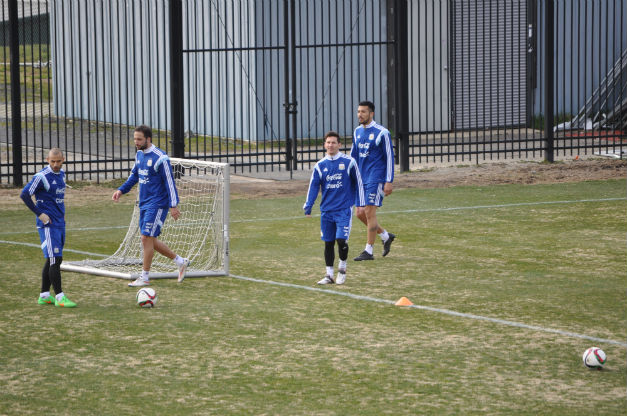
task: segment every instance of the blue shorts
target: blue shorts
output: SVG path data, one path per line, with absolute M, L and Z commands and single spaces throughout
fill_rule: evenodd
M 384 183 L 371 183 L 367 184 L 364 184 L 363 188 L 364 190 L 365 201 L 366 205 L 381 207 L 383 199 L 385 194 L 383 190 L 384 186 Z
M 328 242 L 334 241 L 337 239 L 343 239 L 348 241 L 352 224 L 352 214 L 353 216 L 352 208 L 349 208 L 340 210 L 321 212 L 321 240 Z
M 156 209 L 150 209 L 140 210 L 139 221 L 140 233 L 147 236 L 156 237 L 160 235 L 162 226 L 163 226 L 169 210 L 168 208 L 160 208 Z
M 46 226 L 38 229 L 41 243 L 41 248 L 45 258 L 54 259 L 54 257 L 62 257 L 65 238 L 65 228 L 58 228 Z

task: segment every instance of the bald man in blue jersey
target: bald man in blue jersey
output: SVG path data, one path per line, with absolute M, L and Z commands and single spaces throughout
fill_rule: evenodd
M 384 127 L 373 120 L 375 107 L 371 101 L 363 101 L 359 103 L 357 114 L 360 125 L 354 130 L 351 155 L 357 162 L 362 178 L 366 200 L 366 207 L 356 207 L 356 215 L 367 227 L 367 243 L 363 252 L 358 256 L 354 258 L 355 261 L 374 260 L 373 247 L 376 235 L 380 235 L 383 245 L 382 257 L 385 257 L 390 251 L 391 245 L 395 238 L 394 234 L 388 232 L 379 225 L 376 214 L 377 208 L 381 206 L 384 196 L 389 196 L 393 192 L 394 166 L 394 153 L 389 131 Z
M 360 174 L 354 159 L 349 156 L 339 152 L 340 142 L 339 136 L 336 132 L 330 131 L 325 135 L 324 144 L 326 151 L 326 156 L 317 162 L 312 172 L 306 201 L 303 208 L 306 216 L 310 217 L 312 208 L 319 192 L 322 193 L 320 206 L 321 214 L 321 238 L 325 243 L 324 255 L 326 266 L 326 274 L 317 284 L 343 284 L 346 279 L 346 262 L 348 254 L 348 243 L 352 222 L 352 208 L 355 203 L 359 206 L 363 206 L 365 202 Z M 334 279 L 334 265 L 335 253 L 334 248 L 336 241 L 338 246 L 339 262 L 337 278 Z
M 149 274 L 155 250 L 165 256 L 173 260 L 179 270 L 178 283 L 183 281 L 186 269 L 189 264 L 189 260 L 181 257 L 175 253 L 164 243 L 157 239 L 170 209 L 173 218 L 177 221 L 181 214 L 178 208 L 179 199 L 169 158 L 166 153 L 152 144 L 152 132 L 149 126 L 141 125 L 134 130 L 134 141 L 137 151 L 135 162 L 128 180 L 114 192 L 112 199 L 117 203 L 122 194 L 128 193 L 135 184 L 139 182 L 139 204 L 140 214 L 139 223 L 143 253 L 143 269 L 141 275 L 134 281 L 128 284 L 132 287 L 145 286 L 149 285 Z
M 36 174 L 32 179 L 23 189 L 20 196 L 26 205 L 36 216 L 36 224 L 40 236 L 41 246 L 46 261 L 42 270 L 42 280 L 40 296 L 37 304 L 44 305 L 54 305 L 58 307 L 70 308 L 77 307 L 76 303 L 67 298 L 62 289 L 62 282 L 60 268 L 65 238 L 65 209 L 64 200 L 66 184 L 64 180 L 65 174 L 62 168 L 64 157 L 62 151 L 57 148 L 52 148 L 48 154 L 47 161 L 49 165 Z M 50 291 L 51 284 L 57 296 L 51 296 Z M 31 199 L 34 195 L 36 203 Z

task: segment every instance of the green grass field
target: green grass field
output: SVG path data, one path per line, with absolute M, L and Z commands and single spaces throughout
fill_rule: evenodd
M 324 275 L 323 245 L 319 238 L 319 218 L 304 218 L 301 208 L 306 194 L 291 198 L 231 201 L 231 277 L 154 281 L 160 302 L 152 311 L 135 307 L 135 289 L 126 287 L 126 281 L 64 272 L 64 291 L 80 305 L 75 310 L 36 305 L 43 257 L 39 248 L 15 243 L 39 244 L 32 215 L 19 201 L 6 205 L 0 217 L 0 409 L 0 414 L 92 414 L 347 415 L 418 414 L 447 415 L 624 415 L 627 408 L 626 184 L 625 179 L 552 185 L 514 185 L 396 190 L 379 212 L 380 223 L 398 236 L 388 257 L 380 258 L 381 243 L 377 242 L 375 262 L 350 262 L 345 286 L 319 287 L 314 283 Z M 124 236 L 132 208 L 129 201 L 113 207 L 110 188 L 102 187 L 102 193 L 83 200 L 68 198 L 66 249 L 107 254 L 114 251 Z M 609 355 L 604 371 L 585 369 L 580 358 L 585 349 L 596 344 Z M 355 220 L 349 246 L 351 259 L 363 249 L 366 228 Z M 393 306 L 393 302 L 405 295 L 416 305 L 439 310 Z M 66 251 L 64 260 L 83 259 L 85 255 Z M 109 231 L 83 228 L 114 226 Z

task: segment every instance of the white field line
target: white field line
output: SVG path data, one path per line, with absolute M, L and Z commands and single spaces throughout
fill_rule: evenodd
M 627 343 L 609 339 L 599 338 L 562 330 L 549 328 L 496 318 L 487 317 L 479 315 L 457 312 L 452 310 L 421 305 L 414 304 L 406 307 L 415 309 L 419 309 L 463 318 L 490 322 L 508 326 L 561 335 L 567 337 L 583 339 L 601 343 L 605 343 L 619 345 L 627 348 Z M 353 299 L 386 304 L 394 305 L 396 301 L 371 297 L 333 290 L 274 281 L 235 275 L 230 274 L 229 277 L 241 280 L 278 286 L 283 287 L 310 291 L 346 297 Z M 38 244 L 0 240 L 0 244 L 9 244 L 40 248 Z M 89 256 L 108 257 L 107 255 L 63 248 L 64 251 L 87 255 Z
M 414 304 L 407 307 L 469 319 L 486 321 L 503 325 L 556 334 L 564 336 L 618 345 L 627 348 L 627 343 L 619 341 L 589 336 L 572 332 L 521 323 L 512 321 L 472 314 L 458 312 L 446 309 Z M 627 198 L 603 198 L 597 199 L 551 201 L 490 205 L 425 209 L 402 210 L 381 212 L 380 214 L 391 213 L 411 213 L 434 212 L 501 208 L 521 206 L 531 206 L 555 204 L 564 204 L 594 202 L 616 201 L 627 200 Z M 395 301 L 388 300 L 319 288 L 247 277 L 234 275 L 229 276 L 241 280 L 306 290 L 348 297 L 354 299 L 394 305 Z M 297 217 L 252 219 L 244 220 L 236 220 L 230 222 L 248 222 L 261 221 L 302 219 L 303 215 Z M 113 227 L 92 227 L 71 229 L 67 231 L 78 231 L 117 228 L 126 228 L 126 226 L 117 226 Z M 40 248 L 37 244 L 0 240 L 0 243 L 11 244 Z M 65 251 L 93 256 L 108 257 L 106 255 L 69 249 L 64 249 Z M 1 234 L 17 234 L 23 232 L 0 233 Z
M 0 239 L 0 244 L 4 244 L 17 245 L 31 247 L 41 249 L 41 245 L 32 243 L 20 242 L 1 240 Z M 64 248 L 63 251 L 65 252 L 69 252 L 91 256 L 105 257 L 109 257 L 109 255 L 103 255 L 103 254 L 87 252 L 83 251 Z
M 621 198 L 610 198 L 594 199 L 572 200 L 529 202 L 506 204 L 469 206 L 436 208 L 414 209 L 387 211 L 383 210 L 378 212 L 377 215 L 404 213 L 415 213 L 438 212 L 469 210 L 505 208 L 523 206 L 534 206 L 560 204 L 567 204 L 580 203 L 597 202 L 620 201 L 627 200 L 627 198 L 623 197 Z M 305 219 L 307 217 L 303 216 L 267 218 L 256 218 L 237 220 L 231 220 L 230 223 L 243 223 L 267 221 L 277 221 Z M 65 232 L 99 230 L 120 229 L 129 228 L 125 225 L 118 225 L 116 226 L 91 227 L 67 228 Z M 32 233 L 32 230 L 24 231 L 0 232 L 0 235 L 10 235 L 27 234 Z M 319 217 L 319 214 L 312 214 L 312 217 Z
M 619 198 L 610 198 L 592 199 L 572 200 L 548 201 L 515 203 L 509 204 L 483 205 L 455 207 L 434 208 L 416 209 L 396 210 L 390 211 L 382 210 L 377 212 L 377 215 L 404 213 L 417 213 L 438 212 L 455 211 L 468 210 L 491 209 L 525 206 L 534 206 L 560 204 L 569 204 L 594 202 L 623 201 L 627 200 L 626 196 Z M 266 221 L 295 220 L 305 218 L 303 214 L 302 216 L 275 218 L 256 218 L 240 220 L 232 220 L 231 223 L 238 223 Z M 319 217 L 319 214 L 312 214 L 312 217 Z
M 414 304 L 409 306 L 403 306 L 410 308 L 419 309 L 442 314 L 469 319 L 485 321 L 508 326 L 555 334 L 568 337 L 590 340 L 595 342 L 619 345 L 627 348 L 627 342 L 623 342 L 609 339 L 599 338 L 562 330 L 549 328 L 496 318 L 487 317 L 479 315 L 458 312 L 446 309 Z M 273 285 L 290 288 L 306 290 L 334 295 L 347 297 L 353 299 L 395 305 L 396 301 L 371 297 L 333 290 L 274 281 L 234 275 L 231 274 L 230 277 L 242 280 Z

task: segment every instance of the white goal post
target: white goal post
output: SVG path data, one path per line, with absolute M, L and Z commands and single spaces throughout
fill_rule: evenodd
M 181 216 L 178 221 L 168 217 L 158 238 L 182 257 L 189 258 L 191 262 L 185 277 L 198 277 L 228 275 L 229 271 L 229 164 L 186 159 L 170 158 L 180 201 L 179 206 Z M 139 207 L 136 201 L 130 224 L 125 237 L 117 251 L 108 258 L 95 260 L 91 259 L 61 263 L 61 269 L 65 271 L 84 273 L 127 279 L 135 279 L 140 275 L 142 268 L 142 254 L 141 237 L 138 224 L 139 216 Z M 173 261 L 155 252 L 149 278 L 178 278 L 178 270 Z

